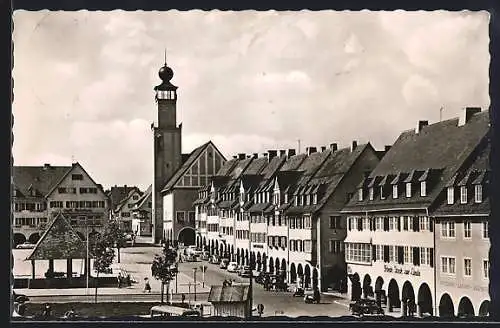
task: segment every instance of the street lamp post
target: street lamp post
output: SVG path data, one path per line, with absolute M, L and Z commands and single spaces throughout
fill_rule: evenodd
M 194 288 L 194 300 L 196 303 L 197 298 L 196 291 L 196 278 L 197 268 L 195 268 L 197 267 L 193 268 L 193 272 Z

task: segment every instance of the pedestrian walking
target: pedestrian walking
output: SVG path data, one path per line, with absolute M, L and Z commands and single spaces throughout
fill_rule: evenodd
M 183 304 L 185 301 L 185 299 L 186 297 L 184 293 L 181 294 L 181 300 Z
M 118 287 L 119 288 L 123 287 L 122 286 L 122 279 L 121 272 L 119 272 L 117 277 Z
M 131 285 L 131 278 L 130 274 L 127 274 L 126 279 L 126 284 L 129 288 Z
M 144 278 L 145 282 L 144 288 L 144 292 L 151 293 L 151 288 L 148 278 L 146 278 L 148 277 Z
M 46 303 L 44 307 L 44 309 L 42 313 L 42 317 L 44 317 L 46 319 L 50 318 L 52 315 L 52 309 L 50 305 L 51 304 Z

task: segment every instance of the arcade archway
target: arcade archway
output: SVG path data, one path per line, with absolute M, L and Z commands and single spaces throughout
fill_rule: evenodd
M 14 233 L 13 237 L 13 241 L 14 247 L 15 247 L 26 242 L 26 237 L 21 233 Z
M 404 302 L 404 306 L 406 303 L 406 313 L 403 314 L 405 315 L 409 315 L 410 313 L 414 314 L 416 310 L 415 305 L 415 295 L 413 287 L 409 281 L 405 281 L 403 285 L 402 294 L 402 301 Z
M 364 299 L 365 298 L 373 296 L 373 293 L 371 285 L 372 281 L 372 280 L 369 274 L 365 274 L 364 278 L 363 279 L 363 283 L 362 287 Z
M 312 273 L 312 284 L 313 288 L 317 288 L 319 284 L 319 274 L 317 268 L 313 268 Z
M 35 233 L 33 233 L 29 236 L 28 241 L 33 244 L 36 244 L 40 238 L 40 234 L 37 232 Z
M 486 300 L 482 302 L 479 308 L 478 315 L 483 317 L 488 316 L 489 316 L 489 313 L 490 301 Z
M 297 280 L 297 275 L 295 263 L 291 263 L 290 266 L 290 281 L 291 283 L 295 283 Z
M 391 312 L 393 308 L 399 308 L 401 303 L 399 293 L 399 287 L 397 283 L 394 279 L 391 279 L 388 286 L 388 307 Z
M 279 258 L 276 258 L 275 263 L 275 274 L 279 274 L 280 268 L 280 262 Z
M 450 296 L 446 293 L 441 296 L 441 297 L 439 305 L 439 316 L 441 317 L 445 317 L 449 318 L 454 317 L 454 307 L 453 302 Z
M 461 317 L 474 317 L 474 309 L 472 303 L 468 297 L 464 296 L 465 297 L 462 297 L 459 303 L 458 310 L 458 316 Z
M 421 316 L 424 314 L 433 315 L 433 304 L 431 291 L 429 286 L 425 283 L 423 283 L 419 288 L 418 295 L 417 297 L 418 301 L 417 303 L 419 312 L 418 315 Z
M 311 286 L 311 270 L 309 265 L 307 264 L 305 265 L 304 276 L 304 284 L 305 288 L 310 288 Z
M 274 273 L 274 262 L 272 257 L 270 257 L 269 260 L 269 271 L 270 273 Z

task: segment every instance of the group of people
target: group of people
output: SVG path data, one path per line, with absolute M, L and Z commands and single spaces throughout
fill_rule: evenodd
M 131 279 L 130 274 L 127 273 L 126 275 L 121 272 L 119 272 L 117 278 L 118 284 L 118 288 L 122 288 L 123 286 L 128 287 L 132 286 L 131 285 Z

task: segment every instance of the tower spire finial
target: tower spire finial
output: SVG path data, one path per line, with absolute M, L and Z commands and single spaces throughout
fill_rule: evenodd
M 164 62 L 165 66 L 167 66 L 166 55 L 166 47 L 164 50 Z

